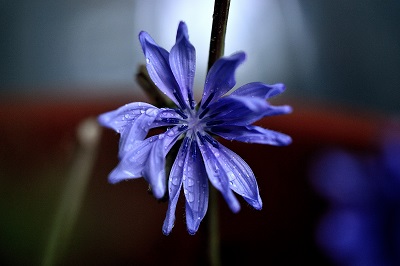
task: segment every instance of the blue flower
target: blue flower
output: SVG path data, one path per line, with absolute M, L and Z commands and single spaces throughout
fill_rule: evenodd
M 292 109 L 288 106 L 271 106 L 266 100 L 284 91 L 284 84 L 267 85 L 262 83 L 249 83 L 226 95 L 235 85 L 234 73 L 236 69 L 245 59 L 245 54 L 240 52 L 218 60 L 212 67 L 207 75 L 201 102 L 197 105 L 193 93 L 193 87 L 196 60 L 195 49 L 189 41 L 186 23 L 180 22 L 175 43 L 170 52 L 157 45 L 147 32 L 140 32 L 139 38 L 146 60 L 148 73 L 156 86 L 176 104 L 176 108 L 158 108 L 148 103 L 138 102 L 128 104 L 118 109 L 99 116 L 99 123 L 120 133 L 119 157 L 120 161 L 118 165 L 109 175 L 109 181 L 113 184 L 122 180 L 144 177 L 149 184 L 155 197 L 162 198 L 168 189 L 169 199 L 168 208 L 163 227 L 163 234 L 169 234 L 173 228 L 177 201 L 182 188 L 186 199 L 186 221 L 189 234 L 195 234 L 207 211 L 209 191 L 209 182 L 220 191 L 232 211 L 239 212 L 240 206 L 233 192 L 240 194 L 254 209 L 262 209 L 262 204 L 255 176 L 246 162 L 235 153 L 217 141 L 213 136 L 219 136 L 228 140 L 275 145 L 288 145 L 292 139 L 284 134 L 259 127 L 251 124 L 263 117 L 289 113 Z M 181 144 L 169 174 L 165 172 L 166 156 L 175 144 Z M 148 130 L 159 127 L 166 128 L 166 132 L 156 135 L 150 135 Z
M 311 178 L 316 189 L 323 197 L 327 199 L 330 206 L 327 213 L 323 216 L 317 230 L 317 241 L 323 251 L 338 265 L 380 265 L 385 266 L 400 265 L 400 148 L 400 139 L 386 138 L 381 148 L 381 153 L 374 155 L 358 155 L 342 150 L 329 151 L 318 158 L 311 168 Z

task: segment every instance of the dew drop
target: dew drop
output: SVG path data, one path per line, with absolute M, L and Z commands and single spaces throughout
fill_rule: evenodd
M 179 184 L 179 178 L 177 177 L 173 177 L 171 181 L 173 185 L 174 185 L 178 186 Z
M 232 171 L 228 171 L 230 172 L 227 172 L 227 176 L 229 177 L 229 180 L 233 180 L 237 177 L 235 175 Z
M 194 200 L 194 193 L 190 192 L 189 191 L 186 195 L 186 197 L 188 201 L 189 202 L 193 202 Z
M 187 186 L 188 185 L 189 186 L 193 186 L 194 185 L 194 181 L 193 178 L 188 178 Z
M 155 109 L 149 108 L 151 109 L 148 109 L 145 111 L 146 115 L 150 116 L 154 116 L 156 114 Z
M 175 135 L 174 134 L 173 130 L 168 130 L 167 133 L 167 135 L 171 137 Z
M 150 59 L 148 58 L 146 58 L 146 63 L 149 64 L 150 63 Z
M 133 149 L 133 145 L 131 142 L 130 144 L 126 145 L 126 150 L 128 151 Z

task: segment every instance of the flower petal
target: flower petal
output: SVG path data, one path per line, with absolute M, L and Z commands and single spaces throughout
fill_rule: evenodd
M 229 149 L 220 144 L 218 148 L 212 147 L 210 148 L 214 150 L 215 155 L 218 151 L 220 155 L 218 158 L 222 165 L 224 170 L 229 178 L 230 188 L 234 191 L 240 195 L 252 206 L 256 209 L 262 209 L 262 201 L 260 196 L 258 186 L 254 174 L 248 164 L 238 155 Z
M 217 60 L 211 68 L 207 75 L 203 94 L 201 104 L 201 109 L 205 109 L 208 105 L 217 100 L 226 93 L 234 87 L 236 83 L 235 76 L 235 71 L 238 66 L 245 60 L 245 53 L 240 52 L 227 57 L 223 57 Z
M 166 188 L 166 183 L 165 162 L 166 156 L 170 149 L 174 145 L 181 133 L 181 132 L 178 126 L 170 129 L 166 132 L 162 134 L 158 135 L 158 138 L 155 142 L 150 151 L 149 156 L 143 171 L 143 175 L 150 185 L 154 196 L 157 198 L 161 198 L 164 196 Z
M 180 109 L 161 108 L 159 113 L 157 117 L 154 121 L 152 125 L 153 128 L 157 127 L 166 126 L 171 126 L 179 124 L 184 121 L 182 119 L 187 117 L 185 114 L 180 111 Z
M 207 134 L 208 138 L 205 137 L 198 133 L 197 139 L 206 169 L 207 174 L 210 181 L 216 189 L 218 189 L 221 193 L 230 208 L 234 212 L 238 212 L 240 209 L 240 205 L 229 186 L 229 178 L 222 165 L 218 158 L 221 154 L 212 149 L 212 145 L 218 145 L 217 141 L 212 144 L 206 140 L 212 138 Z
M 176 158 L 170 172 L 169 179 L 169 200 L 168 207 L 165 219 L 163 225 L 163 233 L 168 236 L 171 231 L 174 225 L 175 219 L 175 212 L 177 203 L 181 189 L 182 185 L 183 173 L 184 172 L 183 168 L 185 159 L 188 155 L 189 143 L 189 139 L 185 138 L 182 143 L 179 150 Z
M 100 115 L 99 120 L 100 124 L 113 129 L 117 132 L 121 134 L 119 150 L 119 157 L 121 158 L 128 152 L 133 149 L 136 142 L 141 141 L 147 136 L 149 129 L 153 127 L 153 122 L 161 110 L 149 104 L 140 102 L 136 102 L 121 107 L 116 110 Z
M 149 156 L 151 149 L 154 144 L 156 139 L 158 139 L 158 135 L 147 138 L 143 141 L 138 141 L 134 147 L 134 149 L 126 153 L 117 166 L 109 175 L 109 182 L 114 184 L 123 180 L 142 177 L 143 175 L 143 170 L 145 166 Z
M 189 41 L 187 25 L 183 21 L 179 25 L 177 34 L 176 43 L 171 50 L 169 58 L 169 62 L 173 73 L 178 84 L 181 90 L 183 98 L 188 105 L 193 109 L 195 105 L 193 97 L 193 86 L 195 73 L 196 61 L 196 56 L 195 49 Z
M 228 140 L 233 140 L 250 143 L 266 144 L 273 145 L 281 146 L 285 145 L 289 145 L 292 141 L 291 137 L 285 134 L 271 130 L 266 129 L 256 126 L 248 125 L 250 126 L 240 126 L 231 125 L 227 126 L 215 126 L 210 129 L 211 132 L 224 138 Z
M 242 86 L 237 89 L 230 94 L 233 95 L 240 96 L 255 97 L 260 98 L 266 100 L 272 97 L 282 93 L 285 89 L 285 85 L 281 83 L 270 85 L 259 82 L 253 82 Z
M 201 154 L 197 144 L 196 140 L 192 140 L 188 154 L 185 161 L 183 175 L 183 184 L 186 201 L 186 220 L 188 232 L 194 235 L 197 231 L 201 222 L 206 214 L 208 205 L 208 181 L 207 174 Z
M 184 109 L 185 105 L 181 106 L 184 102 L 178 83 L 176 81 L 169 64 L 169 53 L 164 49 L 156 44 L 155 42 L 147 32 L 142 31 L 139 35 L 139 39 L 146 59 L 146 64 L 148 72 L 152 80 L 158 88 L 170 98 L 176 104 L 180 106 Z
M 105 113 L 101 114 L 98 118 L 99 123 L 104 126 L 113 129 L 119 133 L 123 132 L 127 126 L 129 127 L 132 122 L 139 116 L 146 112 L 148 110 L 157 109 L 156 107 L 150 104 L 142 102 L 136 102 L 134 103 L 127 104 L 115 110 Z
M 204 121 L 208 126 L 219 125 L 248 125 L 253 123 L 266 116 L 269 116 L 281 114 L 285 114 L 291 112 L 291 108 L 288 106 L 272 106 L 263 99 L 254 97 L 234 96 L 230 95 L 222 98 L 210 106 L 206 115 L 204 115 Z

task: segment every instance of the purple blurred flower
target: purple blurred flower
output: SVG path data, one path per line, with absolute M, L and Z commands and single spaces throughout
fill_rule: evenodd
M 378 265 L 383 266 L 400 265 L 400 142 L 392 139 L 386 139 L 379 156 L 368 155 L 358 155 L 339 150 L 329 152 L 320 157 L 312 168 L 311 175 L 313 183 L 320 194 L 327 199 L 331 206 L 328 212 L 322 219 L 317 231 L 317 242 L 326 253 L 339 265 Z
M 168 186 L 169 202 L 166 218 L 163 227 L 163 232 L 168 235 L 174 226 L 175 211 L 179 195 L 182 188 L 186 199 L 186 221 L 189 234 L 195 234 L 207 211 L 209 182 L 220 191 L 233 212 L 239 211 L 240 205 L 233 192 L 240 194 L 254 209 L 262 209 L 262 204 L 255 176 L 250 168 L 243 159 L 214 139 L 214 134 L 229 140 L 274 145 L 288 145 L 292 139 L 284 134 L 259 127 L 251 124 L 263 117 L 289 113 L 292 109 L 288 106 L 271 106 L 266 100 L 283 92 L 285 88 L 283 84 L 268 85 L 261 83 L 249 83 L 226 95 L 235 85 L 234 73 L 236 69 L 245 59 L 245 54 L 240 52 L 218 60 L 211 68 L 206 78 L 202 100 L 198 106 L 194 99 L 193 86 L 196 59 L 195 49 L 188 39 L 187 25 L 181 21 L 178 28 L 175 44 L 169 52 L 157 45 L 147 32 L 140 32 L 139 38 L 146 60 L 149 75 L 159 89 L 175 103 L 177 108 L 158 108 L 147 103 L 139 102 L 128 104 L 116 110 L 100 115 L 99 120 L 102 125 L 113 129 L 121 135 L 119 150 L 120 164 L 110 173 L 109 180 L 112 184 L 127 179 L 143 177 L 148 181 L 155 197 L 162 198 Z M 168 177 L 165 171 L 166 156 L 175 143 L 181 144 Z M 158 135 L 148 136 L 149 129 L 166 126 L 166 131 Z

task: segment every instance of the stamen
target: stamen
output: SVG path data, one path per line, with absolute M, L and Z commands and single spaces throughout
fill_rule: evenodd
M 209 110 L 208 106 L 207 108 L 206 108 L 200 113 L 199 118 L 200 119 L 202 119 L 206 114 Z
M 200 134 L 200 132 L 196 132 L 202 144 L 205 144 L 205 141 L 209 142 L 213 147 L 218 148 L 219 148 L 219 143 L 217 141 L 207 134 L 203 135 Z
M 190 92 L 188 96 L 189 100 L 190 108 L 193 110 L 195 107 L 195 102 L 193 98 L 193 96 Z
M 197 156 L 197 143 L 196 141 L 192 141 L 191 144 L 190 150 L 192 159 L 193 160 L 195 161 Z
M 196 133 L 202 144 L 204 144 L 205 141 L 204 138 L 200 133 L 200 132 L 197 131 Z
M 188 125 L 182 125 L 178 128 L 178 132 L 179 130 L 180 132 L 185 130 L 188 129 Z
M 182 97 L 182 95 L 180 92 L 179 95 L 177 91 L 174 91 L 173 94 L 178 101 L 180 106 L 182 110 L 185 110 L 187 107 L 185 102 Z
M 187 151 L 189 143 L 189 138 L 187 137 L 185 137 L 182 144 L 182 154 L 185 154 Z
M 180 120 L 176 118 L 162 118 L 161 121 L 162 121 L 169 124 L 179 124 Z
M 208 97 L 204 103 L 205 104 L 201 104 L 201 105 L 203 109 L 206 108 L 213 98 L 214 98 L 215 92 L 212 92 Z
M 217 141 L 209 135 L 207 134 L 203 136 L 205 140 L 207 140 L 213 147 L 218 148 L 219 148 L 219 145 Z
M 180 109 L 174 109 L 176 112 L 177 113 L 184 119 L 187 119 L 188 117 L 188 116 L 184 114 L 184 112 Z

